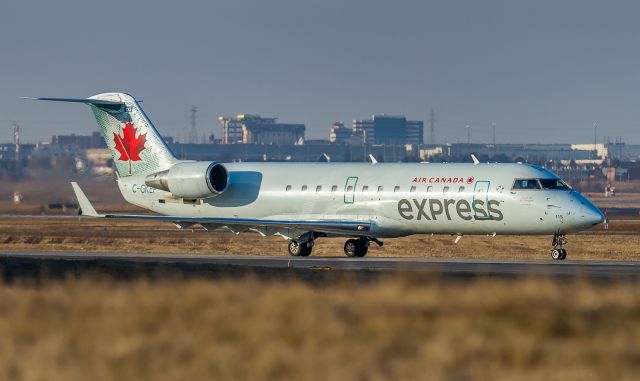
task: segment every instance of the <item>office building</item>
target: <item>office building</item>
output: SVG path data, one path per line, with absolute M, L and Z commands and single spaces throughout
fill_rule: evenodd
M 232 117 L 219 117 L 219 120 L 223 127 L 223 144 L 263 144 L 286 145 L 302 144 L 304 141 L 305 128 L 304 124 L 294 124 L 276 123 L 277 118 L 264 118 L 257 115 L 241 114 Z
M 370 144 L 402 145 L 409 144 L 422 144 L 423 140 L 424 126 L 422 121 L 411 121 L 402 116 L 373 115 L 371 119 L 363 120 L 353 120 L 353 133 L 362 135 L 365 143 Z

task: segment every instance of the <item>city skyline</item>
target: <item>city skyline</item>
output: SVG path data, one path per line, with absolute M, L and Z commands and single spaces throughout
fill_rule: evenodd
M 640 143 L 640 112 L 637 107 L 640 84 L 640 52 L 635 41 L 640 32 L 636 18 L 640 5 L 632 2 L 603 3 L 596 1 L 541 1 L 527 4 L 502 1 L 473 2 L 361 1 L 339 2 L 258 1 L 210 2 L 188 1 L 186 5 L 166 1 L 133 3 L 116 0 L 108 8 L 88 2 L 66 0 L 55 2 L 7 2 L 0 14 L 0 46 L 4 54 L 0 66 L 0 142 L 12 141 L 11 122 L 21 123 L 23 142 L 32 142 L 56 134 L 90 134 L 95 123 L 90 111 L 80 106 L 39 104 L 17 99 L 21 96 L 55 96 L 84 97 L 106 91 L 125 91 L 145 101 L 144 107 L 162 134 L 186 140 L 190 129 L 189 108 L 198 106 L 198 133 L 221 132 L 217 116 L 250 113 L 279 117 L 281 121 L 307 125 L 307 139 L 328 139 L 331 124 L 339 119 L 349 125 L 353 119 L 364 119 L 376 114 L 400 115 L 427 123 L 431 109 L 436 113 L 436 137 L 438 142 L 466 142 L 468 124 L 473 142 L 492 142 L 492 123 L 496 123 L 497 143 L 594 142 L 594 124 L 598 124 L 598 136 L 622 137 L 626 143 Z

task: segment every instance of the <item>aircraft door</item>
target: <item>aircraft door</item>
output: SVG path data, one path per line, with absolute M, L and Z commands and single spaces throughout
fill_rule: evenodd
M 350 204 L 354 203 L 355 199 L 355 191 L 358 180 L 358 177 L 348 177 L 345 183 L 344 194 L 344 203 L 346 204 Z
M 475 219 L 486 219 L 490 218 L 488 211 L 488 196 L 490 181 L 477 181 L 475 184 L 473 198 L 472 202 L 472 206 L 474 213 Z

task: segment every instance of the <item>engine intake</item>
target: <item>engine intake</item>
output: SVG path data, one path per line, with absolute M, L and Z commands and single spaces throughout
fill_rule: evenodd
M 145 180 L 145 185 L 158 189 L 170 192 L 177 197 L 188 199 L 195 199 L 213 197 L 222 193 L 228 188 L 229 182 L 229 175 L 225 166 L 219 163 L 211 162 L 188 162 L 176 164 L 169 169 L 148 175 Z

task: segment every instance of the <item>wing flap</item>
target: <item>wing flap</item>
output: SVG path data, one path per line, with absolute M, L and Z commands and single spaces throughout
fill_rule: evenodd
M 265 227 L 275 227 L 289 229 L 316 231 L 330 233 L 341 233 L 364 234 L 370 231 L 371 223 L 367 221 L 318 220 L 281 220 L 257 219 L 202 217 L 183 217 L 179 216 L 145 215 L 108 214 L 99 216 L 104 218 L 125 219 L 134 219 L 164 221 L 176 223 L 189 223 L 208 224 L 220 226 L 242 226 L 246 228 Z

